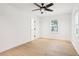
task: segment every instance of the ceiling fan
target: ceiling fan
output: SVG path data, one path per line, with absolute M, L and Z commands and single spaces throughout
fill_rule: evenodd
M 40 3 L 42 4 L 40 5 L 36 3 L 33 4 L 35 5 L 40 8 L 38 9 L 31 10 L 34 11 L 40 10 L 42 15 L 44 12 L 44 11 L 48 11 L 52 12 L 54 10 L 50 9 L 47 9 L 55 4 L 51 3 L 46 5 L 44 3 Z

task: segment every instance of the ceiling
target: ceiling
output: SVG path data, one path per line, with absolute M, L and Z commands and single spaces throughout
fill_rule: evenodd
M 11 4 L 7 4 L 13 7 L 26 13 L 32 14 L 38 16 L 43 16 L 52 15 L 64 13 L 71 12 L 73 8 L 76 4 L 77 3 L 54 3 L 54 5 L 49 8 L 55 10 L 52 12 L 45 11 L 44 14 L 40 14 L 42 13 L 39 11 L 32 11 L 33 9 L 37 9 L 38 7 L 32 3 L 9 3 Z M 46 4 L 48 4 L 47 2 Z M 40 4 L 40 3 L 39 2 L 39 4 Z

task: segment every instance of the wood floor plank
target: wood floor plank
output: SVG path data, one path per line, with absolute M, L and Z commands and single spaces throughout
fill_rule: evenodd
M 53 40 L 48 39 L 44 39 L 40 38 L 42 39 L 37 39 L 30 42 L 22 45 L 8 50 L 1 53 L 0 52 L 0 56 L 77 56 L 78 55 L 75 50 L 72 44 L 70 43 L 72 42 L 62 40 L 58 40 L 52 39 Z

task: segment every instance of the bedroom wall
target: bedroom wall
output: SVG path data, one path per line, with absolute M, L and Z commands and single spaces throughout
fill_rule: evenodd
M 22 11 L 18 10 L 17 9 L 12 7 L 13 6 L 9 6 L 8 4 L 0 4 L 0 52 L 4 51 L 8 49 L 12 48 L 25 43 L 31 41 L 31 36 L 30 38 L 31 34 L 30 31 L 31 33 L 30 29 L 31 30 L 30 26 L 31 28 L 31 23 L 30 25 L 31 21 L 31 16 L 28 15 L 28 13 L 23 13 Z
M 40 29 L 40 37 L 52 39 L 57 39 L 66 40 L 70 40 L 71 38 L 71 13 L 66 13 L 62 14 L 49 16 L 44 17 L 46 16 L 42 17 L 40 17 L 40 26 L 41 24 Z M 51 28 L 50 24 L 51 20 L 56 20 L 54 19 L 58 20 L 58 32 L 56 33 L 51 32 L 50 28 Z
M 73 9 L 73 12 L 72 12 L 72 40 L 71 41 L 75 49 L 79 55 L 79 6 L 77 6 Z M 75 28 L 78 26 L 78 29 Z M 77 21 L 78 18 L 78 21 Z M 78 22 L 78 25 L 77 25 Z M 76 32 L 77 31 L 77 33 Z M 78 34 L 77 34 L 78 33 Z

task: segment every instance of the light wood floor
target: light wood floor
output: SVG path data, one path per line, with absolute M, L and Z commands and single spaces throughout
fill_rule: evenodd
M 0 53 L 0 56 L 77 56 L 77 54 L 72 45 L 71 42 L 66 41 L 62 40 L 56 40 L 52 39 L 54 40 L 46 39 L 36 39 L 38 40 L 33 40 L 33 41 L 22 45 L 15 48 L 13 48 L 2 53 Z

